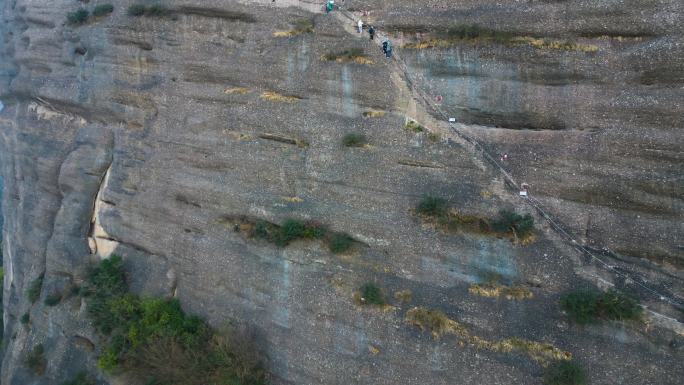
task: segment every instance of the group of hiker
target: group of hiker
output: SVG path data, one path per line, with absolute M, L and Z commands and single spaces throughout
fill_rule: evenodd
M 391 58 L 392 54 L 392 47 L 391 43 L 388 39 L 384 39 L 382 43 L 382 50 L 384 54 L 387 58 Z M 327 14 L 334 10 L 335 7 L 334 0 L 327 0 L 325 8 Z M 368 30 L 370 40 L 374 40 L 375 35 L 376 31 L 372 25 L 369 25 Z M 357 27 L 358 33 L 362 33 L 364 28 L 364 23 L 360 18 L 357 23 Z

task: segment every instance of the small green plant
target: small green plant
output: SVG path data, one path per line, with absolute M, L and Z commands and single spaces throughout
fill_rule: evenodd
M 35 303 L 40 296 L 41 291 L 43 282 L 44 274 L 40 274 L 39 277 L 32 281 L 29 286 L 26 293 L 28 299 L 31 303 Z
M 135 16 L 135 17 L 144 15 L 146 11 L 146 7 L 144 5 L 140 4 L 134 4 L 128 7 L 128 14 L 131 16 Z
M 595 322 L 600 319 L 615 320 L 625 320 L 638 319 L 641 314 L 641 309 L 637 301 L 626 295 L 613 290 L 603 293 L 593 290 L 581 290 L 564 295 L 560 301 L 560 305 L 574 321 L 580 324 L 585 324 Z
M 97 5 L 94 9 L 92 14 L 97 17 L 107 15 L 113 12 L 114 8 L 112 4 L 100 4 L 102 5 Z
M 44 304 L 48 306 L 55 306 L 60 303 L 62 298 L 62 294 L 58 292 L 55 292 L 50 294 L 44 299 Z
M 522 216 L 510 210 L 501 210 L 499 213 L 499 218 L 491 222 L 491 226 L 494 231 L 504 233 L 512 231 L 519 236 L 523 236 L 528 234 L 534 229 L 534 219 L 529 213 Z
M 349 147 L 363 147 L 367 142 L 365 135 L 356 133 L 351 133 L 344 136 L 343 141 L 344 146 Z
M 580 365 L 572 361 L 559 361 L 547 368 L 544 375 L 544 385 L 587 385 L 587 379 L 585 374 Z
M 447 215 L 448 211 L 448 206 L 446 200 L 441 198 L 428 195 L 426 195 L 419 203 L 416 208 L 417 213 L 429 216 L 436 217 L 442 217 Z
M 47 363 L 44 354 L 44 348 L 42 344 L 38 344 L 32 348 L 25 358 L 25 363 L 27 367 L 37 375 L 41 375 L 44 373 L 46 364 Z
M 353 244 L 353 239 L 347 235 L 339 233 L 335 233 L 330 237 L 329 242 L 329 247 L 330 251 L 336 254 L 342 253 L 350 249 Z
M 416 122 L 417 121 L 410 120 L 405 124 L 405 128 L 417 133 L 419 133 L 425 131 L 425 128 L 421 125 Z
M 385 300 L 382 291 L 378 286 L 373 283 L 367 283 L 360 287 L 361 303 L 365 304 L 381 306 L 385 304 Z
M 85 9 L 81 8 L 76 11 L 71 13 L 67 13 L 67 20 L 69 24 L 74 25 L 79 25 L 83 24 L 87 21 L 89 16 L 89 12 Z
M 84 372 L 80 372 L 77 374 L 70 380 L 62 382 L 60 385 L 95 385 L 95 381 L 91 378 Z
M 20 321 L 21 323 L 25 325 L 29 323 L 30 321 L 30 317 L 29 313 L 25 313 L 21 316 Z

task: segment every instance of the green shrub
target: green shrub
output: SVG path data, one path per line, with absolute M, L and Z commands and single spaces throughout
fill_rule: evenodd
M 262 220 L 258 220 L 255 224 L 253 231 L 253 235 L 259 238 L 267 238 L 269 237 L 269 233 L 268 229 L 269 225 L 268 222 Z
M 638 319 L 641 315 L 642 309 L 637 301 L 631 297 L 614 290 L 610 290 L 601 296 L 597 305 L 599 314 L 599 316 L 610 320 L 627 320 Z
M 571 361 L 559 361 L 547 368 L 544 377 L 544 385 L 587 385 L 587 379 L 585 374 L 580 365 Z
M 83 24 L 87 21 L 89 16 L 89 12 L 85 9 L 81 8 L 76 11 L 71 13 L 67 13 L 67 20 L 69 24 L 74 25 L 78 25 Z
M 107 373 L 126 372 L 141 381 L 155 379 L 150 383 L 170 385 L 204 385 L 208 383 L 224 385 L 260 385 L 265 383 L 260 357 L 253 348 L 252 342 L 237 343 L 236 334 L 223 334 L 214 332 L 198 317 L 185 315 L 176 299 L 144 298 L 128 293 L 121 258 L 114 256 L 101 262 L 88 274 L 87 287 L 92 293 L 88 299 L 88 313 L 103 336 L 105 344 L 97 363 L 98 367 Z M 103 317 L 111 318 L 106 323 Z
M 305 230 L 305 225 L 300 221 L 292 219 L 286 220 L 274 234 L 274 242 L 280 246 L 284 246 L 297 239 L 302 238 Z
M 363 147 L 367 142 L 365 135 L 356 133 L 351 133 L 346 135 L 345 135 L 343 139 L 343 144 L 347 147 Z
M 144 5 L 140 4 L 134 4 L 128 7 L 128 14 L 131 16 L 140 16 L 144 15 L 146 11 L 146 7 Z
M 35 303 L 40 296 L 41 291 L 43 282 L 44 274 L 40 274 L 39 277 L 32 281 L 29 286 L 26 293 L 28 299 L 31 303 Z
M 405 124 L 405 128 L 417 133 L 419 133 L 425 131 L 425 129 L 423 126 L 412 120 L 410 120 Z
M 594 322 L 599 319 L 616 320 L 623 320 L 638 319 L 641 313 L 641 309 L 637 301 L 626 295 L 613 290 L 603 293 L 593 290 L 581 290 L 564 295 L 560 301 L 560 305 L 574 321 L 580 324 L 584 324 Z
M 448 212 L 448 206 L 446 200 L 444 199 L 428 195 L 423 197 L 416 208 L 416 211 L 421 214 L 431 216 L 437 217 L 446 216 Z
M 42 344 L 38 344 L 29 352 L 25 358 L 25 363 L 27 367 L 37 375 L 41 375 L 44 373 L 45 367 L 47 363 L 44 354 L 44 348 Z
M 45 299 L 44 302 L 45 305 L 50 306 L 55 306 L 60 303 L 62 298 L 62 294 L 58 292 L 57 292 L 49 294 Z
M 493 230 L 504 233 L 505 232 L 513 231 L 517 235 L 522 236 L 530 233 L 534 227 L 534 219 L 530 214 L 526 214 L 523 216 L 509 210 L 501 210 L 499 213 L 499 218 L 491 222 L 491 226 Z
M 347 235 L 339 233 L 335 233 L 330 237 L 329 242 L 329 247 L 330 251 L 336 254 L 345 252 L 352 247 L 353 243 L 353 239 Z
M 30 321 L 30 317 L 29 313 L 26 313 L 22 315 L 20 319 L 20 322 L 25 325 L 29 323 Z
M 70 380 L 62 382 L 60 385 L 95 385 L 95 381 L 91 378 L 84 372 L 80 372 Z
M 360 288 L 360 292 L 362 300 L 362 303 L 367 304 L 380 306 L 385 304 L 385 300 L 382 291 L 378 286 L 373 283 L 366 283 Z
M 103 16 L 109 14 L 113 12 L 114 8 L 112 4 L 102 4 L 96 6 L 93 11 L 93 16 Z

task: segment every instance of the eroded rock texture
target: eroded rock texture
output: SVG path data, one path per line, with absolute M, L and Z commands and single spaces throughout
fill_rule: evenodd
M 258 331 L 274 384 L 541 384 L 542 367 L 523 353 L 497 353 L 458 344 L 452 335 L 436 340 L 404 323 L 405 312 L 416 305 L 440 309 L 478 336 L 492 340 L 517 337 L 551 344 L 572 354 L 591 375 L 591 384 L 677 384 L 682 378 L 682 311 L 635 285 L 635 279 L 676 302 L 682 299 L 682 62 L 681 1 L 350 1 L 345 4 L 385 31 L 392 31 L 395 48 L 418 81 L 411 82 L 339 13 L 322 14 L 319 4 L 293 1 L 167 1 L 171 14 L 156 19 L 126 15 L 130 0 L 115 4 L 114 13 L 79 26 L 65 25 L 66 14 L 95 2 L 19 0 L 0 0 L 3 15 L 0 158 L 4 182 L 4 336 L 2 384 L 55 384 L 84 369 L 97 374 L 98 337 L 88 323 L 81 298 L 72 295 L 53 308 L 43 305 L 43 298 L 81 282 L 88 263 L 115 253 L 124 257 L 134 291 L 178 298 L 186 310 L 201 315 L 216 327 L 228 321 L 248 322 Z M 424 194 L 443 196 L 462 213 L 490 217 L 503 208 L 532 212 L 505 184 L 500 173 L 450 130 L 442 117 L 416 97 L 416 87 L 424 91 L 496 156 L 508 154 L 505 165 L 583 245 L 613 250 L 602 257 L 625 275 L 618 275 L 580 254 L 537 216 L 537 241 L 525 247 L 486 234 L 447 234 L 422 223 L 411 211 Z M 556 305 L 560 294 L 588 282 L 607 287 L 613 285 L 635 292 L 647 308 L 648 324 L 603 324 L 581 328 L 569 323 Z M 289 218 L 318 221 L 361 242 L 353 253 L 334 255 L 318 242 L 296 242 L 282 249 L 235 231 L 232 219 L 241 215 L 277 223 Z M 570 40 L 598 47 L 594 53 L 479 42 L 419 51 L 400 47 L 448 25 L 473 23 L 523 36 Z M 494 275 L 507 284 L 521 284 L 533 292 L 533 298 L 519 301 L 478 297 L 467 288 Z M 352 295 L 365 282 L 377 282 L 394 305 L 385 311 L 358 306 Z M 45 346 L 48 365 L 41 377 L 24 366 L 24 355 L 39 342 Z M 321 60 L 324 55 L 354 48 L 363 49 L 372 63 Z M 362 148 L 344 148 L 341 138 L 351 132 L 364 132 L 370 144 Z M 45 274 L 40 300 L 31 305 L 24 294 L 32 281 Z M 299 20 L 311 20 L 315 31 L 284 38 L 273 34 L 296 29 Z M 408 116 L 436 135 L 404 129 Z M 410 302 L 394 299 L 393 292 L 411 290 Z M 103 384 L 122 381 L 98 374 Z M 30 314 L 30 325 L 18 322 L 24 313 Z

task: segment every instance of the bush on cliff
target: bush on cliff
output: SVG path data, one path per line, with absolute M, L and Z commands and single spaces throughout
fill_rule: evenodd
M 613 320 L 629 320 L 638 319 L 641 314 L 641 308 L 636 300 L 622 293 L 612 290 L 605 293 L 601 293 L 595 290 L 580 290 L 564 295 L 560 301 L 560 305 L 574 321 L 580 324 L 584 324 L 594 322 L 600 319 Z
M 40 293 L 42 289 L 43 280 L 44 276 L 42 273 L 40 276 L 31 282 L 26 292 L 27 297 L 31 303 L 35 303 L 38 298 L 40 297 Z
M 98 360 L 98 367 L 109 373 L 125 372 L 153 384 L 178 385 L 201 385 L 209 383 L 219 385 L 257 385 L 265 383 L 265 375 L 261 365 L 261 359 L 251 342 L 241 338 L 241 334 L 234 331 L 217 333 L 198 317 L 185 315 L 176 299 L 144 298 L 128 292 L 121 257 L 113 256 L 96 265 L 88 275 L 86 289 L 88 312 L 96 328 L 104 337 L 105 345 Z
M 78 25 L 83 24 L 87 21 L 89 16 L 89 12 L 85 9 L 81 8 L 76 11 L 68 14 L 67 15 L 67 20 L 70 25 Z
M 586 385 L 587 383 L 586 375 L 580 366 L 576 362 L 562 360 L 552 365 L 546 370 L 544 377 L 544 385 Z

